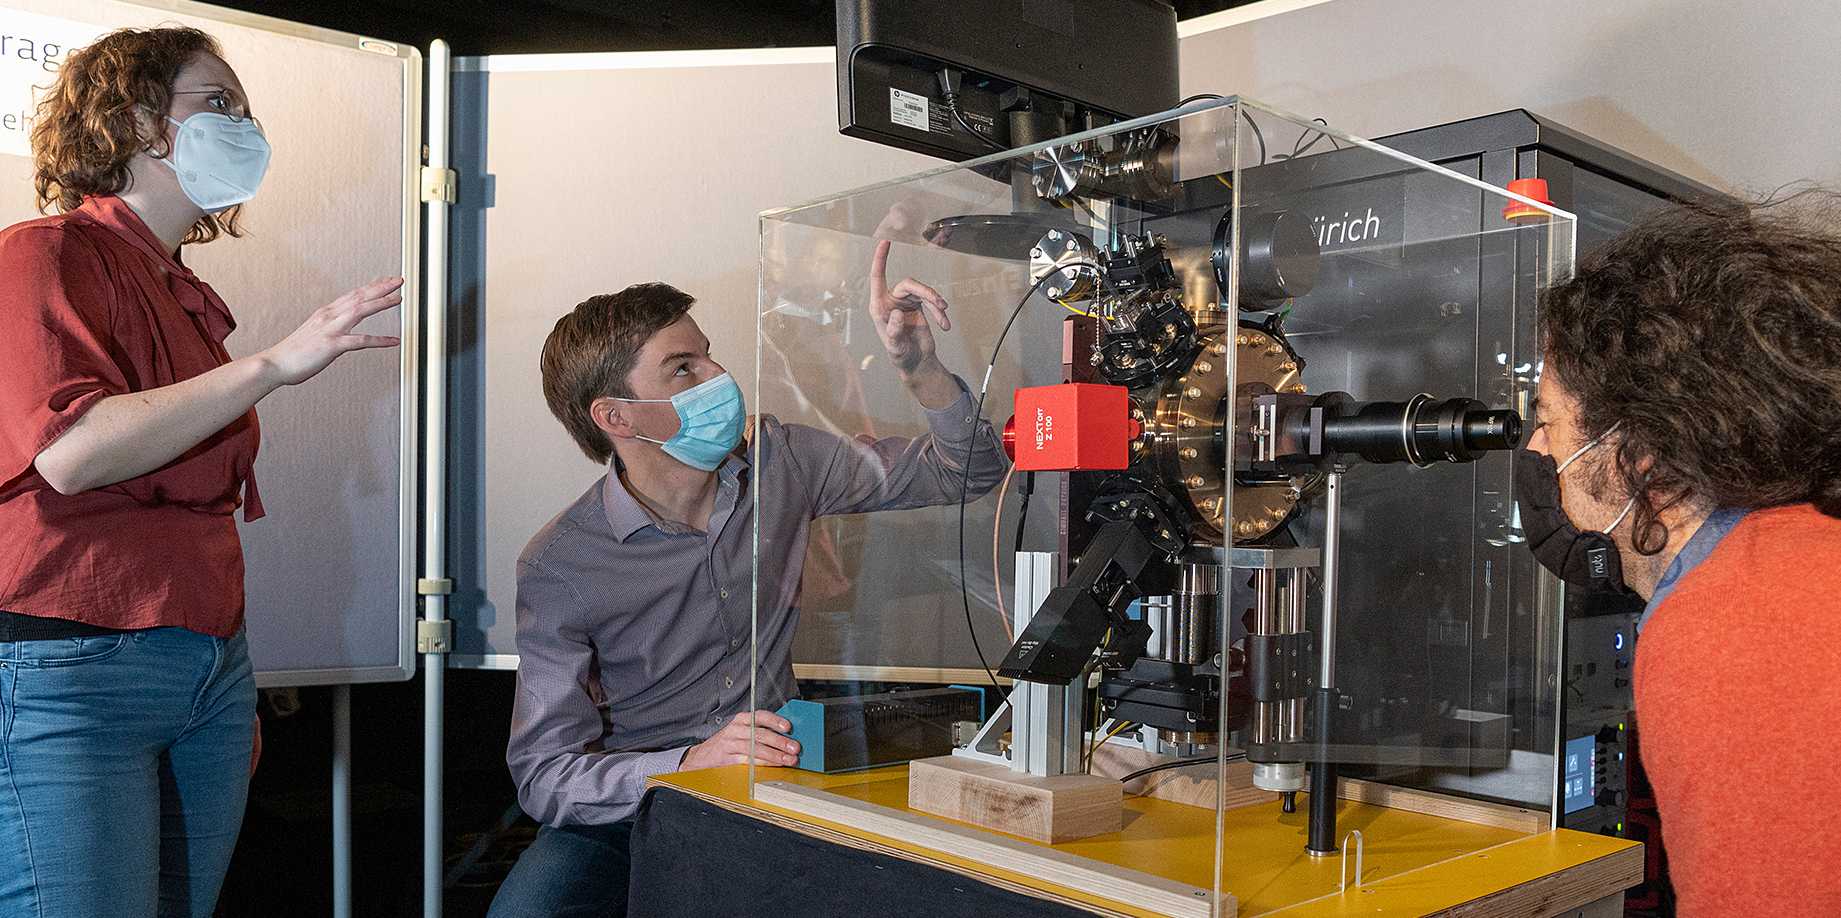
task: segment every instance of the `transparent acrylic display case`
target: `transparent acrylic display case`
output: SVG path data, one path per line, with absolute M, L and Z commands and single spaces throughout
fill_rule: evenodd
M 920 851 L 998 882 L 1028 885 L 1081 905 L 1124 912 L 1237 915 L 1339 893 L 1339 869 L 1363 862 L 1352 889 L 1548 829 L 1561 779 L 1555 717 L 1561 629 L 1558 588 L 1520 543 L 1509 445 L 1526 434 L 1540 359 L 1532 321 L 1538 292 L 1572 267 L 1573 218 L 1548 206 L 1247 100 L 1227 97 L 763 214 L 752 478 L 756 512 L 755 709 L 798 711 L 804 768 L 750 767 L 756 800 Z M 1057 843 L 1024 826 L 948 819 L 910 799 L 907 760 L 956 757 L 1039 777 L 1088 773 L 1111 780 L 1145 767 L 1173 765 L 1126 783 L 1117 828 Z M 1330 827 L 1308 788 L 1332 775 L 1343 798 Z M 950 329 L 910 290 L 909 277 L 944 298 Z M 943 405 L 933 360 L 964 385 Z M 874 263 L 887 244 L 886 298 L 878 303 Z M 1451 820 L 1432 799 L 1495 817 Z

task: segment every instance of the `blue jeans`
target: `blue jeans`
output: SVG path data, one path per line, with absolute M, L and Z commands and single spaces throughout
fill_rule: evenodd
M 631 866 L 630 841 L 633 824 L 631 819 L 607 825 L 542 827 L 530 847 L 525 850 L 495 896 L 487 918 L 625 918 Z
M 256 691 L 244 635 L 219 639 L 178 628 L 161 628 L 100 637 L 0 642 L 0 915 L 60 918 L 211 916 L 227 870 L 246 807 Z

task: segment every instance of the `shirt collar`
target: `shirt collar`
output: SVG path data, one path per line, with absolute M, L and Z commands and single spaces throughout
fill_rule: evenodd
M 603 482 L 603 500 L 606 517 L 617 540 L 624 542 L 647 527 L 657 528 L 659 522 L 653 515 L 626 487 L 619 474 L 622 468 L 617 455 L 611 461 Z M 746 443 L 730 453 L 716 471 L 719 479 L 724 484 L 735 485 L 750 467 L 743 453 Z
M 1728 534 L 1744 519 L 1748 511 L 1734 507 L 1715 511 L 1707 517 L 1667 567 L 1637 623 L 1639 633 L 1662 603 L 1673 591 L 1684 576 L 1707 559 Z
M 217 294 L 183 263 L 177 253 L 168 251 L 139 215 L 124 201 L 114 194 L 86 197 L 75 213 L 110 231 L 155 263 L 163 273 L 180 283 L 168 285 L 174 289 L 175 297 L 186 311 L 202 318 L 220 343 L 237 326 L 227 306 Z

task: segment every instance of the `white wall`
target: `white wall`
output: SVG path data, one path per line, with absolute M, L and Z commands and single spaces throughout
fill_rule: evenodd
M 1239 24 L 1187 36 L 1181 43 L 1182 91 L 1242 94 L 1371 137 L 1522 107 L 1691 177 L 1726 188 L 1764 191 L 1805 178 L 1841 185 L 1841 6 L 1833 0 L 1775 0 L 1743 3 L 1710 0 L 1339 0 L 1297 8 L 1297 0 L 1269 0 L 1186 24 L 1185 33 L 1215 22 Z

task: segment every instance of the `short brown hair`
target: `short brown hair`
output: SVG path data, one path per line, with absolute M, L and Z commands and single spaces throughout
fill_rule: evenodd
M 75 211 L 88 196 L 117 194 L 130 188 L 130 163 L 136 153 L 147 150 L 162 158 L 172 153 L 165 141 L 164 117 L 170 112 L 174 82 L 180 70 L 201 52 L 223 58 L 219 44 L 210 36 L 194 28 L 171 27 L 150 29 L 119 29 L 68 56 L 58 76 L 38 105 L 31 134 L 38 210 Z M 203 215 L 184 237 L 184 243 L 208 242 L 222 235 L 240 236 L 240 204 L 223 212 Z M 145 136 L 140 119 L 149 111 L 157 116 L 154 136 Z
M 1786 199 L 1751 204 L 1729 199 L 1675 207 L 1647 220 L 1579 262 L 1575 276 L 1544 294 L 1540 323 L 1548 369 L 1578 398 L 1582 433 L 1588 440 L 1618 428 L 1612 473 L 1624 492 L 1637 496 L 1632 540 L 1639 553 L 1654 554 L 1667 545 L 1667 531 L 1658 513 L 1686 500 L 1710 509 L 1749 509 L 1808 502 L 1830 516 L 1841 515 L 1841 196 L 1807 189 Z M 1603 498 L 1608 480 L 1589 483 Z
M 613 453 L 612 443 L 591 417 L 589 407 L 597 397 L 634 397 L 626 380 L 645 341 L 686 314 L 695 302 L 693 297 L 663 282 L 632 285 L 619 293 L 599 295 L 583 301 L 557 322 L 541 350 L 542 389 L 552 414 L 564 425 L 582 452 L 599 465 L 608 463 Z

